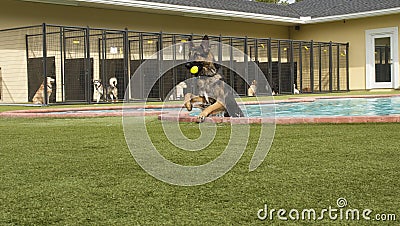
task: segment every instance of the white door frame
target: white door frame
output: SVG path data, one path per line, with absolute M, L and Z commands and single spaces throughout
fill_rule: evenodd
M 399 50 L 398 41 L 398 27 L 391 27 L 387 28 L 375 29 L 365 31 L 366 37 L 366 89 L 383 88 L 399 88 L 399 57 L 398 48 Z M 382 38 L 384 37 L 389 37 L 391 42 L 390 44 L 391 54 L 391 60 L 392 64 L 391 71 L 392 73 L 391 78 L 391 82 L 382 82 L 376 83 L 375 80 L 375 38 Z

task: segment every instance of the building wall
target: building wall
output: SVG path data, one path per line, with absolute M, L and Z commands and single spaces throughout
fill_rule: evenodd
M 350 70 L 350 90 L 366 89 L 366 47 L 365 32 L 366 30 L 391 27 L 400 27 L 400 14 L 393 15 L 374 17 L 369 18 L 348 20 L 328 23 L 304 25 L 300 25 L 300 30 L 296 30 L 292 26 L 291 31 L 290 38 L 294 39 L 303 40 L 325 41 L 342 42 L 349 42 L 350 46 L 349 52 L 350 52 L 349 58 Z
M 82 26 L 86 26 L 103 28 L 126 29 L 139 31 L 168 32 L 175 33 L 220 35 L 227 36 L 270 37 L 287 39 L 289 35 L 288 27 L 276 25 L 271 25 L 254 23 L 197 18 L 181 16 L 154 14 L 129 11 L 110 10 L 106 9 L 82 7 L 58 5 L 36 3 L 8 0 L 2 0 L 0 10 L 0 28 L 7 28 L 45 23 L 61 25 Z

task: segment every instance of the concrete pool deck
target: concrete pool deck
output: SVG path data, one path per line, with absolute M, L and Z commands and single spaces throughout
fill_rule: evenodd
M 157 116 L 161 120 L 185 122 L 196 122 L 197 118 L 189 115 L 189 112 L 169 112 L 165 113 L 155 110 L 151 111 L 127 112 L 122 109 L 143 109 L 143 105 L 136 105 L 134 106 L 112 106 L 90 107 L 56 108 L 50 108 L 23 110 L 17 110 L 1 112 L 0 117 L 11 117 L 34 118 L 44 117 L 49 118 L 93 117 L 109 117 L 134 116 Z M 392 122 L 400 122 L 400 114 L 398 115 L 376 116 L 332 116 L 310 117 L 277 117 L 273 119 L 263 118 L 240 118 L 218 117 L 208 117 L 205 122 L 244 124 L 255 124 L 275 122 L 277 124 L 291 124 L 314 123 L 355 123 Z M 302 102 L 312 102 L 321 99 L 359 98 L 379 98 L 400 96 L 400 94 L 381 94 L 379 95 L 360 95 L 330 96 L 294 97 L 285 100 L 265 101 L 251 101 L 241 102 L 245 104 L 287 103 Z M 173 104 L 164 106 L 164 108 L 182 108 L 182 104 Z M 158 109 L 163 107 L 162 105 L 146 105 L 146 109 Z M 111 110 L 114 112 L 106 112 Z

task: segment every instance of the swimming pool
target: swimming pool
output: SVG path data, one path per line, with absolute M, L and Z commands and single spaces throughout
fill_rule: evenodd
M 317 99 L 313 101 L 302 101 L 298 102 L 294 99 L 290 102 L 277 102 L 273 104 L 258 104 L 240 105 L 246 117 L 273 117 L 275 114 L 275 117 L 310 117 L 333 116 L 374 116 L 395 115 L 400 114 L 400 96 L 395 97 L 377 98 L 341 98 Z M 48 112 L 48 114 L 68 114 L 101 113 L 116 113 L 121 112 L 121 109 L 103 109 L 99 110 L 95 109 L 87 110 L 75 110 L 71 109 L 67 111 L 56 111 Z M 163 108 L 149 108 L 145 109 L 141 108 L 133 108 L 123 109 L 127 112 L 138 112 L 142 111 L 151 112 L 165 112 L 178 111 L 180 108 Z M 192 116 L 196 116 L 200 113 L 200 109 L 194 108 L 189 115 Z M 273 112 L 273 107 L 275 107 L 275 112 Z M 186 111 L 184 108 L 182 111 Z
M 294 100 L 291 102 L 279 102 L 272 104 L 248 105 L 242 105 L 241 107 L 246 117 L 313 117 L 336 116 L 377 116 L 400 115 L 400 96 L 393 96 L 395 97 L 375 98 L 337 98 L 317 99 L 314 101 L 298 101 Z M 196 116 L 200 113 L 200 109 L 194 109 L 190 116 Z M 272 106 L 275 107 L 275 112 L 271 111 Z
M 374 96 L 361 96 L 335 97 L 317 97 L 295 98 L 287 100 L 260 102 L 260 104 L 248 103 L 240 105 L 246 116 L 245 118 L 210 117 L 207 119 L 217 122 L 226 122 L 239 121 L 239 123 L 262 123 L 260 119 L 266 119 L 270 118 L 275 119 L 276 124 L 297 123 L 342 123 L 365 122 L 400 122 L 400 95 L 378 95 Z M 91 117 L 114 116 L 139 116 L 148 115 L 159 116 L 159 119 L 166 120 L 177 120 L 185 122 L 194 122 L 200 110 L 195 108 L 192 112 L 188 112 L 186 109 L 182 108 L 182 104 L 168 105 L 164 109 L 159 105 L 146 106 L 146 110 L 141 106 L 133 106 L 128 104 L 123 106 L 92 107 L 76 108 L 46 108 L 27 110 L 20 110 L 4 112 L 0 113 L 0 117 Z

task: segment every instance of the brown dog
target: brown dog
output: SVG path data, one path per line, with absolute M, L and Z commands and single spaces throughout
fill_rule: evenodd
M 202 111 L 198 117 L 198 122 L 203 122 L 207 116 L 222 113 L 227 117 L 243 117 L 243 113 L 239 107 L 233 95 L 233 91 L 231 87 L 223 82 L 222 76 L 218 73 L 219 65 L 215 64 L 214 56 L 211 52 L 208 36 L 204 36 L 200 46 L 195 46 L 192 41 L 189 41 L 189 62 L 185 65 L 190 71 L 192 75 L 197 76 L 197 87 L 199 92 L 197 96 L 189 92 L 185 96 L 185 100 L 184 104 L 188 111 L 191 111 L 194 103 L 198 103 Z
M 42 83 L 39 88 L 36 92 L 32 100 L 33 103 L 36 104 L 44 104 L 44 83 Z M 47 104 L 49 104 L 49 99 L 52 92 L 53 85 L 55 81 L 55 79 L 51 77 L 47 77 Z

